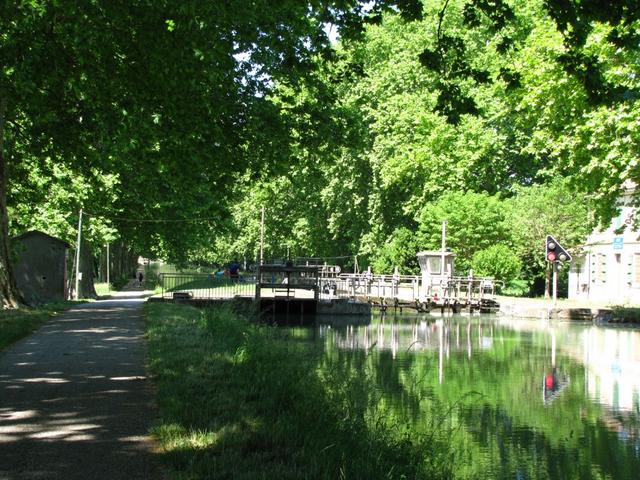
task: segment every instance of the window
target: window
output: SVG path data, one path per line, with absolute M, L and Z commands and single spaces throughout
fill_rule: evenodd
M 640 253 L 635 253 L 633 256 L 633 282 L 634 286 L 639 287 L 640 287 Z
M 431 257 L 433 258 L 429 258 L 429 272 L 432 274 L 440 274 L 441 272 L 441 258 L 439 257 Z
M 592 281 L 595 283 L 602 284 L 606 283 L 607 267 L 607 260 L 605 254 L 595 254 L 592 258 Z

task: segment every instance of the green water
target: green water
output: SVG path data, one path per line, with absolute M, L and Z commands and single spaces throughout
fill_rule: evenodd
M 380 421 L 391 418 L 409 426 L 415 434 L 436 434 L 446 436 L 454 448 L 456 478 L 569 479 L 640 479 L 640 331 L 499 317 L 414 317 L 374 318 L 369 325 L 323 325 L 298 333 L 323 346 L 327 368 L 353 368 L 373 377 L 376 393 L 373 411 Z

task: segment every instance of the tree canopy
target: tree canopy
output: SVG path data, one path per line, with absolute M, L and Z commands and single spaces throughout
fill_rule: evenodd
M 267 211 L 267 250 L 272 255 L 357 256 L 377 269 L 415 270 L 415 250 L 434 248 L 442 219 L 449 221 L 450 246 L 457 250 L 459 268 L 470 269 L 475 255 L 496 243 L 516 251 L 528 278 L 544 274 L 537 255 L 541 231 L 563 235 L 572 246 L 582 243 L 594 220 L 604 226 L 615 215 L 619 197 L 640 180 L 638 122 L 640 12 L 630 0 L 607 6 L 575 0 L 495 1 L 468 0 L 336 1 L 321 0 L 273 2 L 94 2 L 31 0 L 0 5 L 0 284 L 5 305 L 17 304 L 8 251 L 8 237 L 34 227 L 73 241 L 79 207 L 90 213 L 88 238 L 96 247 L 118 238 L 138 254 L 180 262 L 196 261 L 221 262 L 234 257 L 256 258 L 258 250 L 260 208 Z M 339 31 L 339 39 L 331 44 L 327 31 Z M 557 217 L 550 205 L 562 201 Z

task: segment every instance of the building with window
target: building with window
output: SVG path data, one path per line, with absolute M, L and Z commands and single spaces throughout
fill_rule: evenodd
M 640 232 L 633 228 L 634 209 L 630 206 L 623 206 L 619 215 L 612 222 L 609 228 L 603 231 L 595 231 L 589 236 L 580 256 L 575 255 L 569 273 L 569 290 L 568 295 L 570 299 L 579 299 L 616 304 L 640 304 Z

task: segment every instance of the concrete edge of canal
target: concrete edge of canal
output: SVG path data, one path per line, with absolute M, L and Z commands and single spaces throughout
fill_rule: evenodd
M 606 325 L 613 325 L 640 326 L 640 308 L 630 309 L 631 315 L 619 315 L 618 309 L 606 306 L 577 304 L 552 306 L 550 301 L 535 299 L 512 297 L 496 297 L 499 306 L 498 315 L 535 319 L 570 321 L 583 321 Z M 348 301 L 344 299 L 335 299 L 331 301 L 320 301 L 314 314 L 345 316 L 370 315 L 372 310 L 371 304 L 364 301 Z M 174 303 L 186 303 L 198 307 L 202 307 L 223 304 L 236 303 L 241 305 L 245 308 L 252 308 L 254 298 L 236 297 L 232 299 L 208 299 L 178 298 L 174 299 L 157 297 L 150 297 L 149 301 L 154 301 Z
M 499 297 L 500 308 L 498 314 L 508 316 L 537 319 L 548 319 L 566 321 L 584 321 L 607 325 L 615 325 L 619 324 L 640 326 L 640 308 L 611 307 L 607 306 L 582 304 L 553 306 L 550 301 L 544 301 L 511 297 Z

